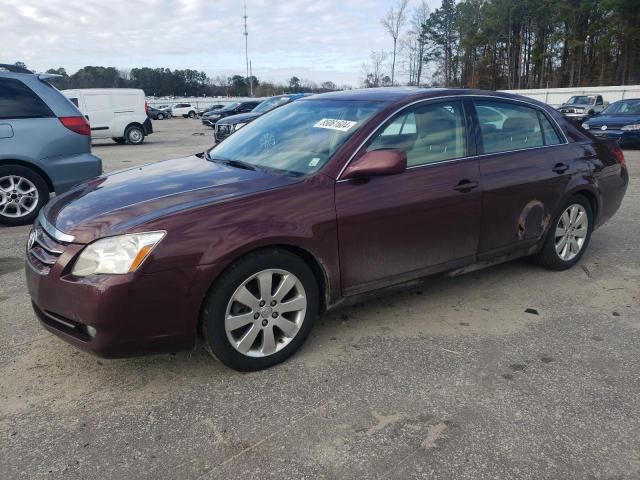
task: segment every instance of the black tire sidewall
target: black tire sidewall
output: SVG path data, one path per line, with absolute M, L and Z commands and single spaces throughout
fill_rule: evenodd
M 30 224 L 34 222 L 40 210 L 48 201 L 50 197 L 50 192 L 47 184 L 42 176 L 30 168 L 18 165 L 4 165 L 0 167 L 0 177 L 11 175 L 23 177 L 32 182 L 38 191 L 38 202 L 36 208 L 29 214 L 23 217 L 16 218 L 6 217 L 0 214 L 0 224 L 8 226 L 17 226 Z
M 268 250 L 248 255 L 237 261 L 226 270 L 213 285 L 204 303 L 202 322 L 204 338 L 210 352 L 224 364 L 231 368 L 241 371 L 254 371 L 270 367 L 284 361 L 299 349 L 309 335 L 319 311 L 319 292 L 316 279 L 311 269 L 300 257 L 287 251 L 277 250 Z M 229 342 L 224 325 L 227 304 L 237 287 L 245 280 L 257 272 L 271 268 L 285 270 L 295 274 L 304 286 L 307 299 L 307 307 L 302 327 L 293 340 L 280 351 L 267 357 L 256 358 L 241 354 Z
M 162 120 L 164 119 L 164 115 L 162 114 L 158 114 L 156 118 L 158 120 Z
M 589 245 L 594 226 L 594 220 L 593 209 L 587 198 L 578 194 L 571 197 L 566 201 L 555 216 L 551 225 L 543 248 L 540 254 L 539 259 L 544 266 L 556 270 L 565 270 L 572 267 L 581 260 Z M 560 217 L 568 207 L 573 204 L 579 204 L 584 207 L 588 217 L 588 229 L 585 241 L 579 253 L 572 259 L 567 261 L 560 258 L 555 249 L 555 233 Z
M 132 126 L 128 127 L 125 133 L 125 138 L 126 142 L 132 145 L 138 145 L 143 143 L 145 137 L 144 132 L 142 128 L 134 125 L 135 126 Z M 141 140 L 138 142 L 132 142 L 130 138 L 130 133 L 135 130 L 138 130 L 141 134 Z

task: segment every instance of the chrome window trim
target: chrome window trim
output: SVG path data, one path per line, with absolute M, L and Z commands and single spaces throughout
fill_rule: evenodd
M 39 212 L 38 221 L 44 230 L 51 236 L 57 240 L 62 241 L 60 242 L 70 243 L 74 241 L 75 237 L 71 235 L 65 233 L 59 230 L 49 222 L 46 218 L 44 214 L 44 208 Z
M 564 142 L 559 144 L 534 147 L 497 152 L 480 154 L 473 156 L 460 157 L 448 160 L 407 167 L 407 170 L 417 168 L 451 162 L 470 158 L 509 153 L 552 147 L 556 147 L 568 144 L 569 142 L 564 131 L 553 117 L 545 111 L 540 106 L 525 100 L 497 97 L 489 95 L 482 95 L 472 94 L 466 95 L 450 95 L 420 99 L 403 106 L 392 112 L 384 119 L 380 123 L 363 141 L 354 151 L 338 174 L 336 183 L 340 183 L 351 179 L 341 179 L 344 172 L 355 156 L 372 137 L 393 117 L 404 110 L 420 103 L 433 102 L 438 100 L 454 98 L 462 101 L 466 98 L 479 98 L 508 103 L 521 103 L 532 107 L 537 110 L 541 111 L 553 124 L 561 134 Z

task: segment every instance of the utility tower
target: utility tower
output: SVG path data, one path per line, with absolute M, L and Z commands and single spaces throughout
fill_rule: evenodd
M 248 53 L 248 38 L 247 21 L 246 0 L 244 3 L 244 14 L 243 18 L 244 22 L 245 49 L 246 71 L 246 77 L 249 81 L 250 91 L 250 95 L 253 96 L 252 82 L 249 62 Z

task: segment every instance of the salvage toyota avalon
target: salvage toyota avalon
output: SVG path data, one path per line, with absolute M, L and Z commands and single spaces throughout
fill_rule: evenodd
M 459 271 L 530 255 L 540 264 L 555 271 L 575 266 L 587 248 L 593 230 L 617 212 L 627 188 L 628 174 L 622 151 L 614 141 L 597 139 L 544 104 L 519 96 L 472 90 L 390 88 L 330 93 L 301 99 L 262 116 L 207 152 L 182 159 L 159 162 L 95 178 L 54 199 L 44 208 L 29 237 L 26 259 L 27 281 L 35 312 L 45 328 L 78 347 L 108 358 L 192 348 L 199 333 L 209 351 L 226 365 L 239 370 L 258 370 L 285 360 L 302 345 L 318 315 L 350 297 L 440 272 Z

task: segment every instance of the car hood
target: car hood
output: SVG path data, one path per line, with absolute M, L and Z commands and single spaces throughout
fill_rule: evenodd
M 637 123 L 640 123 L 640 115 L 617 115 L 598 115 L 590 118 L 586 123 L 588 123 L 590 127 L 600 127 L 604 125 L 610 128 L 619 128 L 625 125 Z
M 60 231 L 75 237 L 74 242 L 87 243 L 101 236 L 124 233 L 133 229 L 137 226 L 191 208 L 204 206 L 225 200 L 291 184 L 300 180 L 293 177 L 237 168 L 209 161 L 199 155 L 159 162 L 118 172 L 88 181 L 53 199 L 44 209 L 45 218 Z
M 247 113 L 232 115 L 220 120 L 217 124 L 232 124 L 245 123 L 253 120 L 258 117 L 262 115 L 262 113 L 257 113 L 249 112 Z

